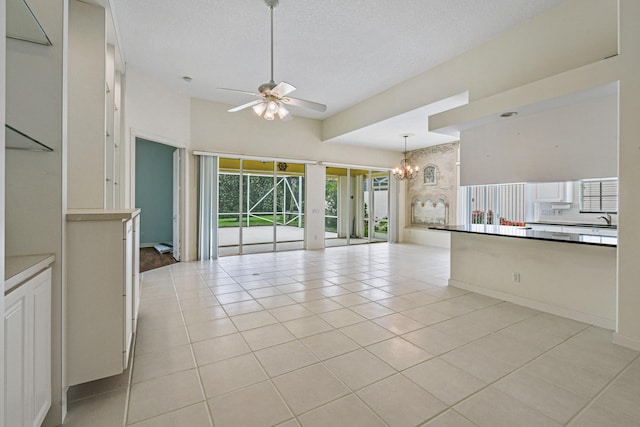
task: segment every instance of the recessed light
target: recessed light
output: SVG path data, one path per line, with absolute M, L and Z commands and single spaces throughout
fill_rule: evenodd
M 192 77 L 188 76 L 183 76 L 182 79 L 186 82 L 191 82 L 193 80 Z
M 512 112 L 506 112 L 501 114 L 500 117 L 506 118 L 511 117 L 518 115 L 518 113 L 514 111 L 510 111 Z

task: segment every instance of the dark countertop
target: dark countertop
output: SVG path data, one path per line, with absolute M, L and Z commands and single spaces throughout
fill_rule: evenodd
M 549 225 L 566 226 L 585 227 L 594 228 L 617 229 L 617 225 L 596 224 L 590 223 L 586 223 L 564 222 L 554 222 L 542 221 L 540 222 L 528 222 L 525 224 L 540 225 Z
M 507 226 L 487 225 L 477 225 L 434 226 L 430 226 L 429 229 L 456 232 L 491 235 L 496 236 L 541 240 L 559 242 L 613 247 L 617 247 L 617 237 L 601 236 L 573 233 L 566 233 L 539 231 L 524 227 Z

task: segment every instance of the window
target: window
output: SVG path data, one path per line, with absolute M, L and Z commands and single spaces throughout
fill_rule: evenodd
M 461 195 L 458 201 L 458 208 L 463 216 L 458 219 L 461 224 L 483 224 L 513 226 L 524 226 L 526 218 L 525 193 L 525 184 L 502 184 L 500 185 L 485 185 L 460 187 Z
M 585 180 L 580 181 L 580 194 L 581 212 L 594 213 L 617 213 L 618 191 L 618 180 L 615 178 L 609 179 Z
M 437 169 L 435 166 L 429 165 L 423 169 L 423 183 L 429 185 L 435 185 L 436 183 L 437 173 Z

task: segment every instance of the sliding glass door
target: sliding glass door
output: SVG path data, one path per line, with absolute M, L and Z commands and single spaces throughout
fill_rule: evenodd
M 372 171 L 365 187 L 365 199 L 369 199 L 369 207 L 365 213 L 369 221 L 369 229 L 372 242 L 388 241 L 390 202 L 389 195 L 389 171 Z
M 304 165 L 261 160 L 220 158 L 218 180 L 218 231 L 219 243 L 218 252 L 220 256 L 298 249 L 304 249 Z
M 388 241 L 389 215 L 389 172 L 385 171 L 350 168 L 327 167 L 326 171 L 325 198 L 325 247 L 361 244 L 384 241 Z
M 243 225 L 241 253 L 249 253 L 270 252 L 274 251 L 275 235 L 275 191 L 274 162 L 270 161 L 243 160 L 243 170 L 244 190 L 243 199 L 245 200 L 243 214 L 245 221 Z
M 349 245 L 348 207 L 347 198 L 348 188 L 348 182 L 347 178 L 348 172 L 347 168 L 326 167 L 325 194 L 325 246 L 328 247 Z
M 276 222 L 276 251 L 304 249 L 304 203 L 305 197 L 304 164 L 293 163 L 277 162 L 276 167 L 276 208 L 275 212 Z
M 241 213 L 243 210 L 243 200 L 241 163 L 240 159 L 219 158 L 218 187 L 218 218 L 217 222 L 218 228 L 218 256 L 235 255 L 240 254 L 241 242 L 241 236 L 243 217 Z

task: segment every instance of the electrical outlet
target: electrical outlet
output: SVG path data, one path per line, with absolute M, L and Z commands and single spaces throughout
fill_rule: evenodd
M 518 272 L 513 272 L 512 275 L 512 281 L 515 283 L 520 283 L 520 273 Z

